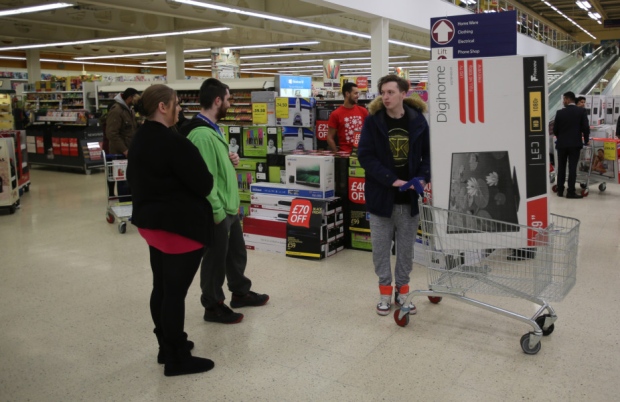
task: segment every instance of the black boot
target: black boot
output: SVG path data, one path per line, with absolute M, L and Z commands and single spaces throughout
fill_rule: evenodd
M 205 372 L 214 368 L 214 362 L 208 359 L 197 357 L 193 357 L 188 349 L 184 346 L 178 347 L 168 344 L 164 344 L 165 348 L 166 358 L 164 372 L 164 376 L 175 376 Z
M 159 346 L 159 349 L 157 357 L 157 361 L 160 365 L 165 363 L 165 351 L 163 345 L 163 337 L 156 328 L 155 330 L 153 331 L 157 338 Z M 188 335 L 184 332 L 184 335 L 186 340 L 186 344 L 187 350 L 192 350 L 194 347 L 194 342 L 187 340 Z

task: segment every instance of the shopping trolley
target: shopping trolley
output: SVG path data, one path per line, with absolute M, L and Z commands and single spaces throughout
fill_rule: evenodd
M 600 192 L 604 192 L 607 187 L 606 182 L 620 184 L 620 177 L 618 173 L 618 146 L 620 140 L 613 138 L 590 138 L 591 150 L 592 155 L 591 160 L 591 164 L 589 168 L 589 174 L 588 187 L 598 184 L 598 188 Z
M 105 189 L 107 198 L 106 221 L 111 224 L 118 220 L 118 231 L 122 234 L 126 232 L 127 226 L 127 222 L 131 220 L 132 212 L 132 204 L 130 196 L 126 195 L 120 195 L 116 196 L 109 193 L 109 183 L 121 183 L 126 182 L 126 173 L 127 161 L 123 155 L 111 154 L 106 154 L 102 151 L 104 163 L 104 167 L 106 174 L 106 187 Z
M 594 157 L 591 146 L 583 146 L 580 152 L 576 175 L 576 181 L 581 188 L 581 195 L 586 198 L 589 194 L 589 187 L 591 183 L 591 171 Z M 553 192 L 557 193 L 559 184 L 565 185 L 563 183 L 553 184 L 552 188 Z M 600 192 L 605 191 L 606 186 L 603 182 L 599 187 Z M 557 150 L 555 152 L 555 160 L 558 164 Z M 568 166 L 566 172 L 566 179 L 568 179 Z M 598 183 L 597 181 L 592 183 Z
M 424 249 L 426 256 L 429 290 L 417 290 L 410 292 L 404 306 L 394 312 L 394 319 L 399 326 L 406 326 L 409 322 L 409 305 L 415 295 L 427 295 L 431 303 L 437 304 L 446 296 L 529 324 L 534 329 L 521 337 L 520 344 L 525 354 L 536 354 L 541 348 L 540 338 L 552 334 L 557 316 L 548 301 L 561 301 L 575 285 L 579 228 L 580 222 L 576 219 L 551 214 L 547 229 L 512 224 L 469 214 L 437 208 L 420 203 L 420 220 L 422 225 Z M 521 298 L 541 306 L 535 314 L 529 317 L 467 297 L 467 293 L 474 293 Z M 514 248 L 520 244 L 522 248 Z

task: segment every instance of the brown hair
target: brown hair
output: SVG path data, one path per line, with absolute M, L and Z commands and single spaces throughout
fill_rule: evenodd
M 167 106 L 171 101 L 176 100 L 176 91 L 169 87 L 163 84 L 156 84 L 151 86 L 150 86 L 145 90 L 135 106 L 136 111 L 148 119 L 152 117 L 157 110 L 160 102 L 164 102 Z
M 383 85 L 389 82 L 396 82 L 398 86 L 400 92 L 406 92 L 410 89 L 410 85 L 408 81 L 397 75 L 393 74 L 389 74 L 379 79 L 378 84 L 378 92 L 381 93 L 381 89 Z

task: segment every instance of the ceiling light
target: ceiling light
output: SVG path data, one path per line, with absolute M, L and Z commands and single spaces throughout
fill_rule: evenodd
M 271 44 L 254 45 L 236 46 L 221 46 L 229 49 L 241 49 L 264 48 L 268 48 L 286 46 L 292 46 L 311 45 L 315 45 L 321 43 L 318 41 L 309 41 L 305 42 L 293 42 L 289 43 Z
M 586 11 L 592 7 L 591 4 L 587 1 L 576 1 L 576 3 L 581 9 L 586 10 Z
M 0 11 L 0 17 L 15 15 L 20 14 L 37 12 L 46 11 L 62 8 L 73 7 L 74 4 L 62 2 L 55 2 L 57 3 L 44 4 L 36 6 L 31 6 L 15 9 L 4 10 Z
M 341 54 L 368 53 L 371 51 L 369 50 L 347 50 L 345 51 L 335 51 L 315 52 L 293 53 L 285 53 L 254 55 L 240 56 L 241 59 L 247 59 L 270 58 L 288 57 L 297 56 L 314 56 L 318 55 Z
M 72 59 L 77 60 L 94 60 L 98 59 L 117 58 L 121 58 L 142 57 L 147 56 L 164 55 L 167 53 L 165 52 L 151 52 L 147 53 L 139 53 L 129 54 L 111 55 L 97 56 L 79 57 L 75 57 Z
M 285 18 L 272 14 L 262 13 L 229 7 L 192 0 L 172 0 L 174 2 L 221 11 L 229 13 L 245 15 L 258 18 L 298 25 L 305 26 L 313 28 L 322 29 L 333 32 L 359 37 L 366 39 L 371 39 L 370 35 L 320 24 L 309 22 L 304 20 Z M 430 48 L 398 41 L 388 40 L 389 43 L 401 45 L 420 49 L 430 51 Z
M 553 6 L 549 4 L 549 6 L 553 9 L 560 15 L 570 22 L 589 36 L 593 39 L 597 39 L 597 38 L 578 24 L 559 10 Z
M 138 35 L 121 37 L 104 38 L 69 42 L 62 42 L 43 44 L 38 44 L 17 46 L 0 48 L 0 51 L 18 50 L 29 49 L 52 47 L 70 46 L 74 45 L 98 43 L 139 39 L 185 35 L 189 35 L 196 34 L 213 32 L 227 30 L 231 28 L 225 27 L 219 27 L 215 28 L 212 28 L 196 30 L 171 32 L 155 34 Z

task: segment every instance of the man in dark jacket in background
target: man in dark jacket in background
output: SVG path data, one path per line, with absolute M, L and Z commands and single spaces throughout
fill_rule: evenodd
M 137 128 L 137 124 L 134 113 L 131 107 L 139 97 L 138 91 L 133 88 L 128 88 L 122 93 L 117 95 L 114 99 L 115 102 L 109 107 L 106 119 L 106 130 L 105 134 L 109 142 L 109 152 L 112 154 L 123 154 L 126 156 L 133 137 Z
M 576 98 L 574 92 L 566 92 L 563 96 L 563 102 L 565 107 L 557 112 L 554 123 L 553 132 L 557 138 L 556 147 L 558 158 L 557 164 L 558 196 L 563 198 L 566 175 L 566 165 L 568 160 L 568 180 L 566 198 L 577 199 L 582 198 L 582 194 L 577 194 L 575 187 L 576 181 L 577 167 L 581 150 L 584 144 L 588 146 L 589 140 L 590 128 L 586 109 L 577 107 L 575 103 Z
M 396 288 L 395 301 L 397 306 L 402 307 L 408 297 L 410 276 L 412 269 L 413 247 L 419 219 L 418 195 L 412 186 L 405 191 L 399 191 L 401 187 L 414 177 L 422 177 L 424 182 L 430 181 L 430 160 L 429 127 L 423 113 L 427 106 L 418 98 L 405 98 L 410 85 L 407 81 L 395 75 L 388 75 L 381 78 L 378 83 L 378 88 L 381 95 L 368 106 L 370 114 L 366 119 L 362 129 L 358 150 L 359 162 L 365 170 L 365 194 L 367 210 L 370 214 L 370 221 L 373 261 L 379 281 L 380 299 L 376 310 L 379 315 L 386 315 L 390 313 L 393 287 L 390 257 L 391 243 L 395 233 L 397 255 L 394 275 Z M 416 306 L 412 302 L 407 307 L 411 315 L 416 313 Z

